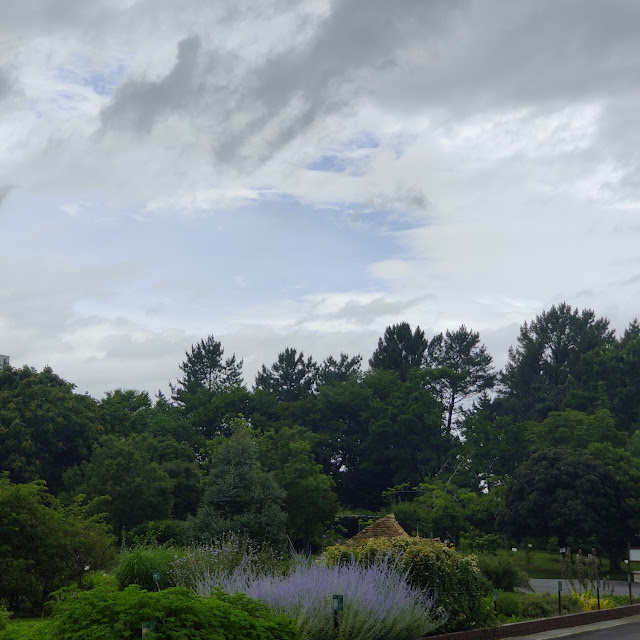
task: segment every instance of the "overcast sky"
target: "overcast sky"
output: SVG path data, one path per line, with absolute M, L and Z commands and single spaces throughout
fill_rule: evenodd
M 183 0 L 0 0 L 0 353 L 11 355 L 11 365 L 49 366 L 95 398 L 116 387 L 165 392 L 191 344 L 211 333 L 245 362 L 245 380 L 251 387 L 257 369 L 289 345 L 319 360 L 342 351 L 368 359 L 387 325 L 405 320 L 430 335 L 463 324 L 478 331 L 500 367 L 522 323 L 561 301 L 608 316 L 619 333 L 637 314 L 640 289 L 640 3 L 636 0 Z

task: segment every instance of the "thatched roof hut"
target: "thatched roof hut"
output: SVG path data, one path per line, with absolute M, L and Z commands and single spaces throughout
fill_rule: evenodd
M 356 544 L 364 540 L 374 538 L 384 538 L 389 539 L 397 537 L 410 537 L 408 533 L 403 529 L 397 521 L 394 514 L 388 514 L 382 518 L 364 528 L 364 529 L 346 542 L 346 544 Z

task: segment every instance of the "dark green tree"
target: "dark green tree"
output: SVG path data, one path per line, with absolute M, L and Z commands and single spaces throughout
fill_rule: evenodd
M 126 436 L 147 432 L 148 424 L 152 414 L 152 402 L 147 392 L 140 392 L 130 389 L 118 389 L 105 393 L 105 397 L 98 404 L 100 422 L 106 435 Z
M 105 436 L 94 451 L 90 460 L 75 468 L 69 470 L 65 475 L 65 483 L 69 492 L 74 495 L 83 494 L 92 500 L 101 497 L 107 498 L 102 508 L 107 514 L 107 520 L 118 534 L 122 527 L 129 530 L 146 521 L 167 519 L 171 516 L 173 503 L 172 493 L 173 483 L 169 476 L 151 456 L 152 438 L 147 435 L 125 437 Z
M 440 417 L 440 404 L 425 384 L 425 372 L 416 368 L 404 382 L 395 371 L 373 369 L 361 376 L 337 385 L 322 387 L 318 394 L 314 429 L 328 449 L 326 455 L 319 458 L 328 463 L 330 472 L 335 481 L 341 503 L 364 508 L 377 509 L 382 505 L 382 492 L 389 487 L 405 483 L 412 486 L 435 474 L 443 467 L 455 460 L 456 439 L 443 432 Z
M 39 478 L 45 480 L 50 490 L 56 493 L 62 489 L 62 476 L 65 470 L 86 460 L 91 454 L 92 447 L 102 430 L 98 420 L 97 402 L 91 397 L 74 393 L 74 385 L 59 377 L 47 366 L 40 372 L 26 366 L 18 370 L 7 365 L 0 370 L 0 470 L 8 471 L 12 481 L 21 483 L 31 481 Z
M 310 554 L 312 544 L 318 543 L 328 524 L 332 523 L 338 508 L 338 502 L 334 490 L 335 484 L 332 478 L 324 473 L 321 465 L 316 463 L 309 443 L 298 439 L 289 444 L 288 458 L 285 464 L 274 473 L 278 483 L 286 492 L 285 508 L 287 513 L 287 530 L 291 540 L 300 545 L 305 553 Z
M 612 525 L 620 524 L 621 498 L 614 476 L 608 468 L 585 452 L 556 449 L 550 449 L 536 454 L 517 468 L 507 486 L 502 521 L 506 534 L 517 539 L 527 536 L 548 539 L 555 536 L 564 547 L 570 537 L 583 543 L 595 536 L 606 548 Z
M 205 493 L 195 517 L 188 520 L 187 537 L 193 541 L 208 541 L 219 539 L 229 532 L 237 533 L 259 543 L 269 543 L 282 549 L 286 541 L 286 513 L 281 509 L 286 494 L 277 483 L 273 474 L 263 471 L 258 460 L 258 449 L 250 429 L 245 425 L 237 424 L 233 435 L 224 441 L 215 454 L 210 475 Z
M 302 351 L 299 354 L 295 348 L 288 348 L 279 353 L 277 359 L 269 369 L 264 364 L 255 379 L 255 388 L 266 391 L 275 395 L 280 402 L 295 402 L 311 394 L 315 389 L 318 367 L 310 355 L 306 360 Z
M 403 381 L 407 379 L 410 369 L 423 366 L 428 344 L 423 331 L 418 326 L 413 333 L 407 321 L 387 327 L 383 337 L 379 338 L 378 345 L 369 360 L 370 368 L 395 371 Z
M 620 340 L 602 346 L 584 355 L 580 362 L 581 380 L 570 388 L 565 403 L 567 407 L 590 413 L 602 408 L 610 410 L 619 429 L 630 434 L 635 432 L 640 426 L 640 395 L 638 391 L 638 380 L 640 380 L 640 326 L 635 319 L 628 327 Z
M 483 393 L 493 388 L 496 380 L 496 374 L 493 367 L 493 360 L 485 345 L 481 343 L 479 333 L 468 329 L 462 324 L 459 329 L 454 332 L 447 330 L 445 334 L 437 334 L 429 343 L 426 355 L 426 366 L 432 369 L 435 389 L 443 405 L 447 430 L 451 432 L 454 413 L 459 413 L 464 403 L 468 403 Z
M 507 364 L 501 377 L 503 387 L 504 409 L 519 420 L 543 420 L 550 411 L 562 410 L 571 381 L 580 381 L 582 377 L 581 360 L 584 355 L 600 347 L 614 342 L 614 332 L 609 329 L 609 321 L 605 318 L 597 318 L 593 311 L 586 309 L 580 312 L 564 302 L 537 316 L 530 324 L 525 323 L 521 328 L 517 346 L 510 348 Z
M 332 355 L 328 356 L 318 369 L 318 386 L 344 382 L 353 376 L 359 375 L 361 367 L 362 357 L 361 355 L 350 357 L 345 353 L 341 352 L 339 360 L 336 360 Z
M 77 501 L 66 509 L 52 496 L 46 490 L 44 483 L 40 481 L 23 484 L 12 484 L 5 474 L 0 479 L 0 599 L 7 602 L 10 610 L 19 613 L 33 613 L 41 610 L 45 600 L 52 591 L 81 578 L 87 565 L 93 570 L 108 569 L 114 558 L 113 538 L 99 517 L 89 517 L 81 501 Z
M 234 353 L 231 358 L 224 359 L 224 351 L 220 341 L 216 340 L 210 335 L 191 347 L 191 351 L 185 353 L 186 359 L 179 367 L 184 375 L 177 382 L 177 386 L 172 388 L 174 399 L 183 403 L 185 395 L 195 395 L 201 388 L 212 394 L 242 386 L 242 372 L 243 360 L 237 361 Z

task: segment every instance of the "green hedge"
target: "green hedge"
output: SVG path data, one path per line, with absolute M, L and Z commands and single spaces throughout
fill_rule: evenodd
M 330 564 L 344 561 L 353 556 L 358 560 L 366 563 L 373 562 L 376 556 L 389 554 L 397 558 L 400 568 L 408 570 L 411 583 L 432 593 L 436 599 L 436 607 L 447 612 L 448 621 L 440 631 L 455 631 L 494 624 L 491 599 L 487 597 L 490 593 L 490 585 L 483 577 L 477 565 L 475 556 L 463 556 L 440 542 L 425 539 L 397 537 L 389 540 L 381 538 L 366 540 L 355 545 L 337 545 L 328 549 L 325 553 L 326 560 Z

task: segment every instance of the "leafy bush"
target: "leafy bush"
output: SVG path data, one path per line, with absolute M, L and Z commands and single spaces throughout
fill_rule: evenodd
M 369 566 L 375 563 L 378 559 L 389 555 L 396 558 L 400 569 L 406 571 L 410 583 L 435 597 L 438 611 L 446 612 L 448 618 L 443 628 L 446 632 L 493 624 L 493 616 L 489 602 L 485 597 L 490 591 L 489 585 L 479 570 L 474 556 L 462 556 L 454 550 L 438 542 L 426 539 L 397 537 L 390 540 L 381 538 L 366 540 L 356 545 L 340 545 L 329 548 L 325 553 L 326 562 L 331 565 L 351 562 L 352 558 Z
M 4 603 L 0 602 L 0 631 L 5 629 L 7 625 L 12 614 L 7 609 Z
M 82 587 L 86 589 L 92 589 L 101 586 L 108 586 L 116 588 L 118 587 L 118 582 L 115 576 L 111 574 L 97 572 L 88 575 L 83 579 Z
M 556 594 L 545 593 L 541 594 L 520 594 L 523 607 L 522 616 L 527 619 L 533 619 L 546 618 L 558 615 L 558 599 Z M 562 614 L 574 613 L 578 613 L 582 611 L 582 606 L 579 597 L 575 594 L 565 594 L 561 596 L 561 604 Z
M 167 546 L 149 545 L 147 546 L 137 546 L 121 553 L 118 564 L 114 572 L 119 588 L 123 589 L 130 585 L 138 585 L 149 591 L 155 591 L 157 587 L 153 577 L 154 572 L 161 573 L 160 588 L 175 586 L 170 569 L 172 564 L 176 559 L 178 555 L 177 549 Z
M 518 567 L 515 560 L 512 556 L 504 555 L 497 555 L 481 554 L 477 556 L 478 566 L 483 575 L 495 588 L 504 591 L 514 591 L 515 588 L 520 588 L 532 590 L 527 574 Z
M 521 617 L 523 614 L 523 606 L 522 599 L 517 594 L 503 591 L 498 594 L 496 609 L 497 613 L 508 618 L 515 617 Z
M 270 573 L 255 573 L 249 563 L 240 564 L 234 571 L 214 573 L 205 577 L 198 586 L 199 593 L 206 594 L 220 586 L 228 591 L 242 592 L 265 602 L 274 610 L 295 618 L 303 636 L 309 640 L 412 640 L 433 631 L 441 621 L 433 612 L 431 599 L 419 589 L 408 584 L 407 571 L 399 568 L 397 562 L 388 557 L 381 557 L 366 566 L 351 559 L 347 562 L 330 566 L 299 556 L 294 561 L 292 569 L 283 577 Z M 344 598 L 344 608 L 339 615 L 339 630 L 337 636 L 333 628 L 332 594 L 341 594 Z
M 68 640 L 116 640 L 140 636 L 142 622 L 156 622 L 155 640 L 294 640 L 299 640 L 300 636 L 293 621 L 269 610 L 267 606 L 241 594 L 230 595 L 220 592 L 208 597 L 202 597 L 185 588 L 176 587 L 157 592 L 148 592 L 133 584 L 122 591 L 107 587 L 100 587 L 90 591 L 60 590 L 53 604 L 52 637 Z

